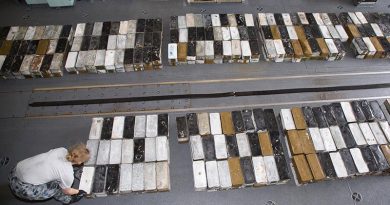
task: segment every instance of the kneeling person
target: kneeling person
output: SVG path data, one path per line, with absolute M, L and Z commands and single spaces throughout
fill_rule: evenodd
M 49 151 L 26 159 L 17 163 L 16 167 L 11 172 L 9 178 L 9 185 L 13 193 L 18 197 L 22 199 L 34 201 L 39 200 L 44 200 L 52 198 L 65 204 L 67 204 L 79 201 L 85 194 L 85 192 L 81 190 L 71 188 L 74 178 L 73 165 L 79 165 L 85 162 L 89 159 L 89 151 L 84 144 L 79 144 L 72 147 L 68 150 L 62 147 L 62 148 L 53 149 Z

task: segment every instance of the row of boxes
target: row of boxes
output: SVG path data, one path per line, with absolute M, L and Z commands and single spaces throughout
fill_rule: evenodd
M 170 24 L 170 41 L 168 45 L 168 59 L 170 65 L 185 64 L 200 64 L 243 63 L 258 62 L 260 57 L 260 52 L 257 34 L 252 14 L 194 14 L 190 13 L 183 16 L 172 16 Z
M 338 178 L 344 178 L 372 174 L 376 175 L 384 172 L 388 172 L 390 160 L 390 145 L 371 145 L 367 147 L 359 147 L 348 149 L 343 149 L 335 152 L 315 153 L 295 155 L 292 157 L 293 165 L 295 169 L 294 175 L 296 178 L 296 182 L 298 185 L 303 184 Z
M 69 73 L 102 73 L 125 72 L 158 69 L 162 68 L 161 55 L 162 31 L 162 24 L 161 19 L 140 19 L 136 20 L 129 20 L 117 22 L 108 22 L 80 23 L 76 26 L 74 38 L 69 54 L 65 68 Z
M 89 196 L 102 196 L 134 192 L 145 192 L 170 191 L 169 163 L 168 118 L 168 114 L 158 114 L 160 115 L 121 116 L 102 118 L 93 118 L 87 147 L 90 152 L 90 159 L 85 163 L 81 177 L 79 189 L 86 191 Z
M 190 137 L 192 155 L 193 159 L 194 185 L 196 191 L 207 190 L 213 190 L 237 188 L 248 186 L 262 186 L 274 184 L 284 184 L 290 179 L 288 173 L 288 167 L 284 156 L 273 152 L 272 141 L 267 131 L 259 133 L 243 133 L 231 136 L 219 135 L 213 135 L 205 136 L 195 135 Z M 205 173 L 201 175 L 198 173 Z
M 290 61 L 295 62 L 310 59 L 316 59 L 332 61 L 343 59 L 346 53 L 344 45 L 351 46 L 357 58 L 390 58 L 390 14 L 386 14 L 354 12 L 345 12 L 338 15 L 334 13 L 258 13 L 258 29 L 251 14 L 194 14 L 190 13 L 183 16 L 173 16 L 170 20 L 170 37 L 168 47 L 168 59 L 170 65 L 182 64 L 245 63 L 254 63 L 259 62 L 261 54 L 268 60 L 278 62 Z M 161 55 L 162 33 L 162 24 L 161 19 L 140 19 L 111 22 L 79 23 L 74 30 L 71 25 L 25 26 L 0 27 L 0 74 L 1 78 L 14 79 L 48 77 L 61 77 L 63 66 L 69 73 L 103 73 L 135 71 L 157 69 L 162 68 Z
M 327 61 L 341 60 L 345 55 L 345 49 L 343 43 L 347 41 L 348 37 L 343 27 L 338 20 L 337 15 L 333 13 L 310 13 L 299 12 L 295 13 L 258 13 L 258 20 L 260 35 L 263 42 L 264 59 L 276 62 L 298 62 L 311 59 L 316 60 L 329 60 Z
M 84 166 L 80 181 L 79 190 L 83 190 L 87 192 L 88 196 L 95 197 L 104 197 L 108 195 L 123 194 L 134 192 L 164 192 L 170 190 L 169 162 L 165 161 L 160 162 L 154 162 L 130 164 L 113 164 L 90 166 Z
M 386 14 L 371 13 L 353 12 L 344 13 L 340 13 L 339 17 L 349 37 L 349 42 L 356 58 L 360 59 L 371 58 L 390 58 L 390 33 L 389 16 Z
M 282 124 L 286 134 L 286 141 L 288 145 L 288 152 L 292 160 L 292 165 L 295 171 L 294 174 L 297 185 L 335 178 L 344 178 L 358 175 L 377 174 L 388 171 L 390 168 L 389 164 L 390 160 L 390 130 L 389 123 L 386 119 L 385 114 L 386 110 L 381 107 L 377 101 L 370 101 L 362 100 L 358 101 L 335 103 L 318 107 L 295 107 L 291 109 L 281 109 L 280 116 Z
M 190 142 L 195 190 L 216 190 L 238 188 L 248 186 L 260 186 L 286 183 L 290 178 L 285 154 L 292 158 L 293 175 L 297 185 L 330 179 L 370 174 L 381 174 L 389 170 L 390 154 L 390 130 L 385 107 L 390 111 L 390 100 L 385 101 L 384 107 L 376 101 L 358 101 L 335 103 L 318 107 L 309 107 L 286 109 L 280 110 L 280 121 L 286 134 L 287 152 L 283 148 L 277 119 L 273 109 L 258 109 L 216 113 L 190 113 L 176 118 L 178 142 Z M 170 187 L 169 176 L 169 121 L 168 114 L 153 115 L 123 116 L 100 118 L 93 118 L 87 145 L 90 151 L 91 158 L 84 166 L 79 188 L 94 196 L 132 192 L 168 191 Z
M 255 109 L 249 110 L 215 113 L 189 113 L 185 116 L 176 118 L 178 137 L 179 142 L 185 142 L 190 141 L 191 152 L 193 163 L 194 184 L 195 190 L 214 190 L 238 188 L 248 186 L 261 186 L 273 184 L 285 184 L 290 178 L 283 148 L 280 139 L 280 134 L 274 113 L 272 109 Z
M 73 29 L 71 25 L 50 25 L 46 26 L 22 26 L 4 27 L 0 28 L 0 77 L 7 79 L 42 78 L 59 77 L 63 75 L 62 71 L 64 59 L 65 59 L 69 48 L 69 43 L 73 35 Z

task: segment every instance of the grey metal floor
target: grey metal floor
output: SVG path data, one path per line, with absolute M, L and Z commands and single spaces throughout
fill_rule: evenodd
M 283 106 L 324 103 L 334 100 L 365 98 L 390 98 L 390 88 L 348 91 L 274 95 L 270 96 L 233 97 L 213 99 L 182 99 L 170 106 L 170 102 L 158 102 L 119 104 L 109 104 L 102 107 L 90 106 L 86 108 L 72 107 L 59 107 L 59 113 L 71 109 L 74 114 L 66 116 L 56 116 L 55 110 L 41 117 L 31 117 L 32 109 L 27 105 L 39 96 L 59 96 L 66 97 L 73 94 L 75 99 L 87 99 L 82 93 L 89 89 L 92 94 L 107 97 L 113 97 L 113 88 L 103 88 L 110 85 L 120 84 L 121 88 L 128 89 L 130 96 L 142 95 L 140 89 L 164 91 L 164 86 L 159 86 L 160 83 L 173 86 L 174 92 L 201 93 L 230 92 L 258 90 L 271 90 L 291 88 L 360 85 L 380 83 L 390 83 L 390 68 L 389 60 L 357 60 L 348 55 L 345 60 L 340 62 L 325 62 L 315 61 L 300 63 L 263 63 L 247 65 L 191 65 L 172 68 L 166 65 L 162 71 L 99 75 L 67 75 L 58 79 L 10 80 L 0 82 L 0 156 L 9 156 L 11 161 L 7 167 L 0 167 L 0 204 L 26 204 L 15 199 L 8 190 L 6 179 L 9 171 L 19 160 L 55 147 L 68 146 L 77 142 L 86 142 L 89 131 L 90 116 L 122 114 L 140 112 L 169 112 L 172 123 L 175 116 L 185 112 L 207 110 L 229 110 L 247 107 L 270 107 L 279 108 Z M 175 138 L 175 124 L 171 123 L 170 131 L 171 161 L 170 165 L 172 190 L 167 193 L 138 194 L 83 200 L 78 204 L 159 204 L 163 205 L 200 204 L 275 204 L 281 205 L 290 204 L 390 204 L 390 198 L 388 192 L 390 185 L 390 177 L 360 177 L 355 179 L 331 181 L 297 187 L 291 182 L 285 185 L 272 186 L 259 188 L 249 188 L 217 192 L 194 192 L 193 185 L 191 159 L 188 145 L 179 145 Z M 359 9 L 352 6 L 349 0 L 331 0 L 318 2 L 310 0 L 247 0 L 245 4 L 188 5 L 182 0 L 159 1 L 155 0 L 110 0 L 100 1 L 96 0 L 76 2 L 76 7 L 57 9 L 42 6 L 21 6 L 9 0 L 0 0 L 0 25 L 74 24 L 78 22 L 120 20 L 135 18 L 162 17 L 164 24 L 164 38 L 168 37 L 168 16 L 191 12 L 199 13 L 201 9 L 206 9 L 205 13 L 240 13 L 275 12 L 317 11 L 326 12 L 356 11 L 389 12 L 388 1 L 382 0 L 373 8 Z M 46 93 L 41 89 L 54 87 L 68 87 L 65 91 L 61 90 Z M 355 202 L 350 195 L 355 192 L 362 194 L 361 202 Z M 166 41 L 163 43 L 163 59 L 166 59 Z M 42 204 L 59 204 L 52 200 Z M 80 89 L 73 89 L 68 86 L 78 86 Z M 117 93 L 122 96 L 127 95 L 123 92 Z M 85 110 L 90 112 L 87 116 Z M 184 86 L 184 90 L 179 87 Z

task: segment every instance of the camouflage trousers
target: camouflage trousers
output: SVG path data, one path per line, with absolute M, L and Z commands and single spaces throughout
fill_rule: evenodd
M 15 176 L 15 167 L 9 175 L 8 179 L 10 188 L 13 193 L 18 197 L 22 199 L 31 201 L 42 200 L 46 200 L 52 198 L 56 200 L 65 204 L 69 204 L 71 200 L 71 196 L 64 194 L 61 187 L 59 186 L 59 182 L 54 181 L 39 185 L 35 185 L 23 182 Z

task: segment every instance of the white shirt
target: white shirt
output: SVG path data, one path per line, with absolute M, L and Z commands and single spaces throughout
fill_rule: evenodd
M 61 148 L 53 149 L 45 153 L 40 154 L 26 159 L 22 161 L 18 162 L 15 173 L 17 178 L 26 183 L 37 185 L 43 184 L 47 183 L 51 181 L 60 181 L 60 188 L 70 188 L 74 180 L 72 163 L 67 160 L 66 157 L 68 150 L 62 147 Z

